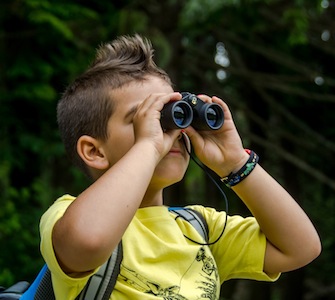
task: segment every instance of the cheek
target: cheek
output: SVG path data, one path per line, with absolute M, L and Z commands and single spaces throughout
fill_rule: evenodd
M 113 165 L 123 157 L 131 148 L 134 144 L 134 136 L 132 132 L 128 131 L 127 132 L 121 131 L 116 132 L 108 139 L 108 159 L 111 165 Z

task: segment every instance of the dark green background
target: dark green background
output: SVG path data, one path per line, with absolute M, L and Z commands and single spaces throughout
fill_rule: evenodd
M 108 41 L 122 34 L 140 33 L 151 39 L 156 49 L 156 63 L 168 71 L 179 90 L 220 96 L 229 104 L 246 147 L 254 149 L 261 156 L 261 164 L 285 186 L 310 216 L 322 238 L 323 252 L 317 260 L 303 269 L 285 274 L 274 285 L 241 280 L 230 281 L 223 285 L 222 299 L 263 300 L 335 299 L 335 218 L 334 141 L 335 129 L 334 125 L 335 1 L 217 0 L 76 1 L 26 0 L 13 0 L 0 3 L 0 246 L 0 285 L 7 286 L 18 280 L 32 280 L 43 263 L 39 251 L 38 225 L 40 216 L 57 197 L 65 193 L 78 194 L 88 183 L 84 176 L 70 166 L 58 134 L 55 113 L 56 104 L 66 85 L 87 67 L 100 43 Z M 191 164 L 185 180 L 166 192 L 167 204 L 201 203 L 225 210 L 224 201 L 214 186 L 195 165 Z M 225 189 L 229 199 L 229 213 L 249 214 L 245 207 L 229 190 Z M 227 75 L 225 79 L 217 79 L 218 71 Z M 220 59 L 227 59 L 227 63 L 219 66 Z

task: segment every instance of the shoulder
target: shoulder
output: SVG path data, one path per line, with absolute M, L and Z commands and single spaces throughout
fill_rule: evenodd
M 76 197 L 66 194 L 57 199 L 47 210 L 42 216 L 40 222 L 40 228 L 42 228 L 50 225 L 55 223 L 64 213 L 69 206 L 76 198 Z
M 73 196 L 68 194 L 65 194 L 54 201 L 45 213 L 47 213 L 54 210 L 63 208 L 67 209 L 66 208 L 77 198 Z
M 211 240 L 213 241 L 214 237 L 217 237 L 219 233 L 223 233 L 223 240 L 227 241 L 230 239 L 234 240 L 238 239 L 242 241 L 253 239 L 259 239 L 263 240 L 263 235 L 260 229 L 259 225 L 257 221 L 254 217 L 243 217 L 239 215 L 227 215 L 225 211 L 219 211 L 214 208 L 202 206 L 203 205 L 192 205 L 186 207 L 196 211 L 201 214 L 204 218 L 206 222 L 209 229 L 209 235 Z
M 254 226 L 258 227 L 258 223 L 254 217 L 243 217 L 239 215 L 227 215 L 225 211 L 220 211 L 214 208 L 200 205 L 191 205 L 186 207 L 194 210 L 202 214 L 206 220 L 207 222 L 211 223 L 219 221 L 223 219 L 225 220 L 226 218 L 229 223 L 229 225 L 233 227 L 243 225 L 250 227 L 249 226 L 253 227 Z
M 186 208 L 196 211 L 201 214 L 208 223 L 212 223 L 213 221 L 217 221 L 223 218 L 224 220 L 226 217 L 226 212 L 222 211 L 219 211 L 214 208 L 210 207 L 206 207 L 201 205 L 189 205 L 191 206 L 186 206 Z

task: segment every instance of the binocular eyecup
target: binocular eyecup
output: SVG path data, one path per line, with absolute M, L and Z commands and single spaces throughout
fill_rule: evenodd
M 182 99 L 178 101 L 171 101 L 164 106 L 161 112 L 161 125 L 164 130 L 181 129 L 191 126 L 197 130 L 216 130 L 222 127 L 224 120 L 224 115 L 222 107 L 215 103 L 206 103 L 193 94 L 186 92 L 182 93 Z

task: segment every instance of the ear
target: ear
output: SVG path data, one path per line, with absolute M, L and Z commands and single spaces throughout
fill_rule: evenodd
M 107 169 L 109 167 L 109 163 L 102 146 L 100 141 L 92 137 L 87 135 L 83 135 L 78 139 L 77 144 L 77 151 L 79 155 L 86 165 L 94 169 L 103 170 Z

